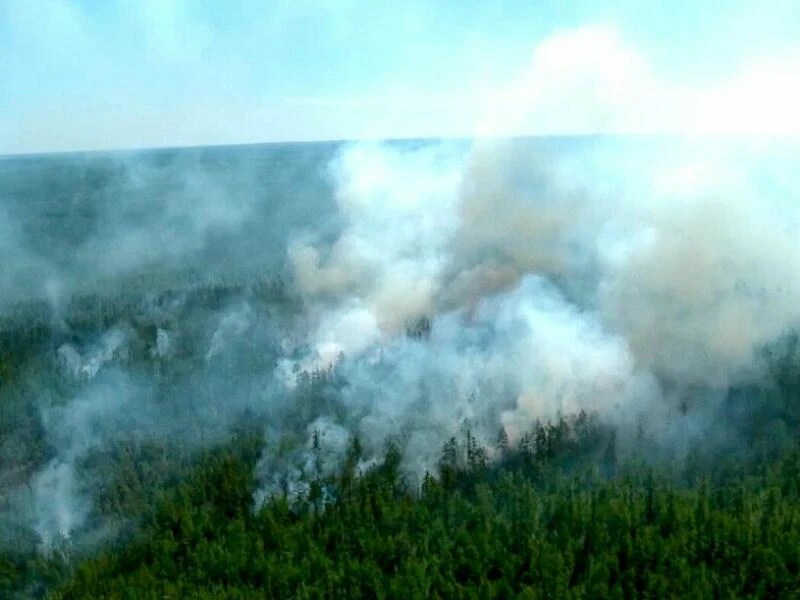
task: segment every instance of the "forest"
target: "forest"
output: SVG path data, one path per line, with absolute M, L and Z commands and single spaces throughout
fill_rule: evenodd
M 646 431 L 632 436 L 588 411 L 534 424 L 515 440 L 500 426 L 491 445 L 479 440 L 469 428 L 442 442 L 436 468 L 415 480 L 401 467 L 409 447 L 400 439 L 386 438 L 381 459 L 368 461 L 360 435 L 349 440 L 344 456 L 329 454 L 324 431 L 315 429 L 300 481 L 282 480 L 264 502 L 255 502 L 260 461 L 269 443 L 290 451 L 300 440 L 289 431 L 270 441 L 269 414 L 241 407 L 200 445 L 168 429 L 161 436 L 125 431 L 75 455 L 70 465 L 91 490 L 92 506 L 84 522 L 44 546 L 37 530 L 15 518 L 35 473 L 47 468 L 56 452 L 37 403 L 43 389 L 66 398 L 82 384 L 63 374 L 64 344 L 97 335 L 124 320 L 132 331 L 127 350 L 105 358 L 158 379 L 157 403 L 174 402 L 175 382 L 203 357 L 193 356 L 191 339 L 166 363 L 155 352 L 161 327 L 202 320 L 202 315 L 243 299 L 266 313 L 291 304 L 284 285 L 277 279 L 257 285 L 220 284 L 141 298 L 88 296 L 74 299 L 56 323 L 47 304 L 22 304 L 6 312 L 1 339 L 0 478 L 3 544 L 0 550 L 0 596 L 7 598 L 787 598 L 800 596 L 800 456 L 797 395 L 800 389 L 796 336 L 764 349 L 770 372 L 762 382 L 729 390 L 704 435 L 694 438 L 679 452 L 649 442 Z M 301 424 L 328 402 L 341 383 L 334 367 L 299 379 L 291 410 Z M 424 340 L 431 324 L 424 319 L 409 324 L 405 335 Z M 262 359 L 248 365 L 225 365 L 227 375 L 262 366 Z M 727 436 L 711 445 L 715 423 L 726 423 Z M 179 420 L 186 407 L 172 406 Z

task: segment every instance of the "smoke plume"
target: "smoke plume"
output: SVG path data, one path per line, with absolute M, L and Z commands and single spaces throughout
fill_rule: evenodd
M 25 454 L 25 486 L 17 470 L 2 473 L 6 500 L 2 519 L 29 524 L 45 548 L 97 527 L 104 518 L 94 499 L 108 474 L 97 457 L 119 445 L 164 440 L 189 452 L 228 438 L 241 421 L 264 423 L 265 450 L 257 467 L 256 505 L 275 494 L 303 495 L 312 479 L 338 471 L 356 435 L 362 448 L 358 469 L 380 462 L 388 439 L 401 447 L 404 472 L 414 481 L 435 470 L 443 442 L 468 430 L 475 441 L 490 448 L 503 427 L 512 441 L 537 422 L 587 411 L 624 432 L 637 431 L 668 445 L 681 436 L 706 436 L 714 411 L 732 387 L 759 381 L 764 374 L 759 351 L 797 326 L 800 259 L 795 241 L 800 223 L 790 146 L 746 140 L 580 139 L 576 138 L 366 143 L 179 155 L 115 156 L 69 167 L 89 178 L 107 174 L 80 210 L 66 211 L 64 219 L 85 219 L 90 227 L 62 230 L 50 247 L 29 233 L 44 226 L 11 201 L 0 224 L 0 277 L 11 292 L 0 304 L 5 322 L 50 327 L 25 367 L 10 371 L 9 402 L 34 402 L 47 451 L 3 441 L 4 452 Z M 17 301 L 25 296 L 39 301 L 27 309 Z M 282 282 L 272 290 L 264 281 L 274 275 Z
M 288 246 L 295 284 L 311 321 L 308 355 L 294 365 L 297 371 L 335 367 L 344 376 L 342 424 L 378 451 L 382 438 L 404 436 L 408 465 L 417 475 L 434 468 L 441 440 L 467 426 L 483 441 L 490 441 L 501 424 L 514 436 L 535 422 L 587 410 L 619 425 L 637 421 L 656 431 L 692 390 L 703 389 L 707 397 L 721 398 L 727 388 L 760 378 L 759 349 L 797 326 L 800 255 L 794 242 L 800 221 L 785 165 L 772 159 L 763 145 L 656 139 L 603 144 L 513 140 L 417 146 L 358 144 L 344 147 L 330 169 L 343 228 L 332 244 L 314 243 L 313 230 L 300 232 Z M 430 335 L 421 340 L 402 335 L 403 325 L 430 318 Z

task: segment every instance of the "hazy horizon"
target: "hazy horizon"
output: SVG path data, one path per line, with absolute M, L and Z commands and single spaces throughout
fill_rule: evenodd
M 497 136 L 418 136 L 382 138 L 350 138 L 294 139 L 227 143 L 223 142 L 192 145 L 184 145 L 101 147 L 84 149 L 0 153 L 0 160 L 26 158 L 68 157 L 72 155 L 115 155 L 202 150 L 228 149 L 232 150 L 265 147 L 327 145 L 342 145 L 362 143 L 388 144 L 414 142 L 422 143 L 451 142 L 473 143 L 522 140 L 540 141 L 553 140 L 643 140 L 745 141 L 774 142 L 800 140 L 800 133 L 773 134 L 739 133 L 701 133 L 697 134 L 665 133 L 587 133 L 541 134 Z
M 163 148 L 305 141 L 416 138 L 464 138 L 517 135 L 731 134 L 796 135 L 800 132 L 800 47 L 797 39 L 800 5 L 782 0 L 701 3 L 678 13 L 665 6 L 628 1 L 612 6 L 596 1 L 570 7 L 550 1 L 533 6 L 516 0 L 500 0 L 482 5 L 416 0 L 400 8 L 349 0 L 259 2 L 237 0 L 221 4 L 172 0 L 93 4 L 78 0 L 45 0 L 35 4 L 0 0 L 0 154 L 126 149 Z

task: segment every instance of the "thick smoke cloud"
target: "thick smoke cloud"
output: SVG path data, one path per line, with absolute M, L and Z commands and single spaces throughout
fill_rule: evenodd
M 226 174 L 199 160 L 172 161 L 162 170 L 129 158 L 113 164 L 124 173 L 105 188 L 120 204 L 101 204 L 94 223 L 59 262 L 47 257 L 56 278 L 39 290 L 60 326 L 50 354 L 38 365 L 58 373 L 31 377 L 50 453 L 33 468 L 27 484 L 9 496 L 14 519 L 28 522 L 46 547 L 97 525 L 93 495 L 102 474 L 86 466 L 93 455 L 121 443 L 166 438 L 193 450 L 226 438 L 235 424 L 253 415 L 266 421 L 266 448 L 257 469 L 256 505 L 276 493 L 304 494 L 312 477 L 334 473 L 342 465 L 352 440 L 358 435 L 364 450 L 359 469 L 380 461 L 388 439 L 402 447 L 405 472 L 415 481 L 436 468 L 443 442 L 468 430 L 479 443 L 492 448 L 502 426 L 513 441 L 534 423 L 585 410 L 631 434 L 643 432 L 665 444 L 701 434 L 728 388 L 762 377 L 757 351 L 797 325 L 798 252 L 794 241 L 800 223 L 790 146 L 742 141 L 518 139 L 412 143 L 358 143 L 309 152 L 304 173 L 280 171 L 292 161 L 277 154 L 238 163 Z M 134 274 L 142 279 L 128 312 L 89 335 L 69 330 L 69 299 L 97 278 L 120 284 Z M 245 281 L 266 276 L 269 264 L 286 272 L 284 299 L 272 306 L 244 288 L 223 300 L 197 302 L 185 272 Z M 6 225 L 12 234 L 0 247 L 9 257 L 45 256 L 18 227 Z M 156 302 L 154 271 L 176 290 Z M 279 191 L 287 181 L 321 180 L 322 184 Z M 154 370 L 141 369 L 142 356 L 156 365 Z M 265 173 L 284 173 L 265 183 Z
M 356 146 L 341 154 L 332 166 L 337 206 L 346 223 L 344 231 L 330 248 L 323 248 L 324 254 L 312 244 L 297 240 L 290 245 L 289 257 L 294 269 L 296 285 L 303 294 L 315 296 L 324 295 L 340 298 L 346 294 L 363 303 L 381 326 L 393 331 L 409 319 L 432 310 L 437 282 L 445 266 L 445 246 L 456 232 L 455 205 L 460 174 L 456 150 L 445 146 L 426 147 L 416 150 L 400 151 L 380 146 Z
M 340 185 L 338 199 L 349 222 L 321 268 L 317 257 L 325 252 L 311 246 L 292 247 L 297 283 L 311 298 L 323 291 L 339 295 L 346 289 L 347 303 L 365 307 L 388 332 L 400 322 L 471 306 L 485 298 L 511 291 L 528 274 L 556 277 L 572 295 L 574 304 L 628 342 L 638 365 L 664 377 L 721 386 L 745 375 L 755 349 L 793 326 L 799 313 L 791 299 L 796 296 L 798 251 L 793 240 L 800 222 L 800 212 L 785 200 L 795 191 L 774 177 L 780 173 L 732 151 L 718 155 L 675 142 L 674 156 L 657 155 L 642 145 L 608 165 L 586 156 L 585 168 L 603 173 L 576 173 L 576 159 L 567 152 L 547 154 L 525 142 L 476 145 L 458 163 L 440 164 L 435 148 L 417 152 L 384 147 L 365 157 L 363 148 L 347 149 L 334 174 Z M 608 186 L 591 186 L 595 176 L 615 182 Z M 354 186 L 360 177 L 370 177 L 371 185 Z
M 387 145 L 357 145 L 344 148 L 331 171 L 344 224 L 341 235 L 330 245 L 314 244 L 307 231 L 289 246 L 296 284 L 317 326 L 310 331 L 311 352 L 294 369 L 328 368 L 343 353 L 337 368 L 344 376 L 345 425 L 377 448 L 385 436 L 405 437 L 409 467 L 419 475 L 434 466 L 442 439 L 468 426 L 484 441 L 490 441 L 502 423 L 513 436 L 538 420 L 587 409 L 617 424 L 639 422 L 654 430 L 664 428 L 690 390 L 706 390 L 704 398 L 721 397 L 728 387 L 757 379 L 762 374 L 756 352 L 797 325 L 798 253 L 795 242 L 800 214 L 789 201 L 794 195 L 786 167 L 758 144 L 680 141 L 672 139 L 591 145 L 520 141 L 478 142 L 468 147 L 444 144 L 415 148 Z M 398 335 L 403 326 L 421 318 L 432 318 L 430 338 L 422 341 Z

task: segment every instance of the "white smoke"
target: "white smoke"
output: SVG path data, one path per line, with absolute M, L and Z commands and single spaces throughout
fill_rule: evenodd
M 306 427 L 307 442 L 298 449 L 294 449 L 287 455 L 281 455 L 279 448 L 271 448 L 272 453 L 266 453 L 257 468 L 264 474 L 261 487 L 255 493 L 255 503 L 259 505 L 275 496 L 284 496 L 291 502 L 308 498 L 311 481 L 337 474 L 352 437 L 352 432 L 327 417 L 318 417 Z M 367 466 L 362 463 L 358 466 L 362 469 Z
M 246 303 L 231 311 L 225 313 L 221 316 L 219 323 L 212 336 L 211 342 L 205 358 L 208 361 L 221 354 L 227 346 L 247 332 L 252 326 L 252 322 L 254 317 L 251 309 Z
M 647 200 L 629 200 L 625 207 L 627 236 L 605 241 L 600 257 L 602 279 L 597 292 L 599 306 L 605 320 L 628 339 L 641 364 L 677 381 L 722 387 L 746 377 L 753 366 L 755 350 L 796 325 L 800 312 L 798 303 L 800 252 L 796 242 L 800 224 L 800 211 L 783 200 L 755 169 L 728 157 L 728 161 L 687 159 L 687 163 L 656 172 Z M 793 194 L 793 189 L 777 191 Z
M 126 352 L 125 344 L 128 340 L 130 334 L 121 327 L 116 327 L 104 332 L 98 342 L 92 345 L 82 352 L 71 343 L 63 343 L 56 352 L 58 360 L 69 376 L 78 379 L 93 380 L 103 367 L 115 359 L 124 361 Z
M 61 327 L 54 349 L 67 380 L 62 391 L 40 397 L 50 454 L 32 479 L 31 520 L 46 545 L 89 527 L 93 514 L 88 457 L 121 439 L 167 437 L 199 446 L 223 439 L 244 413 L 269 421 L 268 446 L 259 464 L 259 502 L 278 492 L 298 498 L 308 493 L 310 478 L 335 474 L 356 435 L 363 448 L 359 469 L 381 459 L 388 438 L 402 446 L 406 473 L 418 478 L 435 469 L 443 441 L 468 429 L 478 444 L 492 445 L 501 426 L 513 440 L 536 422 L 587 410 L 616 425 L 641 425 L 668 438 L 688 392 L 715 401 L 730 387 L 761 375 L 754 352 L 797 324 L 800 256 L 795 242 L 800 224 L 793 160 L 777 161 L 766 146 L 723 146 L 682 141 L 486 140 L 475 142 L 348 144 L 340 148 L 328 171 L 337 214 L 326 220 L 327 196 L 317 220 L 294 218 L 310 225 L 292 230 L 284 248 L 292 275 L 288 300 L 278 309 L 240 291 L 223 300 L 214 289 L 191 300 L 187 291 L 130 307 L 135 315 L 90 340 L 69 330 L 70 278 L 51 280 L 49 299 Z M 240 214 L 234 203 L 215 230 L 213 210 L 193 220 L 186 203 L 158 212 L 154 227 L 135 222 L 92 234 L 83 251 L 97 241 L 140 240 L 120 255 L 109 251 L 106 274 L 121 276 L 154 257 L 163 215 L 174 211 L 175 246 L 164 254 L 177 267 L 204 248 L 206 235 L 230 234 L 238 256 L 255 247 L 247 209 Z M 158 358 L 149 386 L 160 390 L 158 403 L 131 381 L 143 374 L 133 357 Z M 300 435 L 300 446 L 281 445 L 283 435 Z M 700 428 L 697 410 L 686 430 L 698 436 Z
M 339 423 L 365 437 L 365 446 L 377 456 L 387 436 L 405 437 L 407 468 L 417 474 L 434 468 L 442 440 L 467 426 L 484 442 L 503 424 L 513 437 L 537 421 L 588 410 L 618 424 L 651 415 L 662 420 L 677 403 L 669 390 L 696 387 L 721 391 L 760 375 L 755 351 L 795 326 L 800 318 L 800 251 L 795 241 L 800 225 L 800 213 L 789 200 L 796 192 L 785 170 L 752 151 L 683 141 L 631 142 L 628 148 L 534 144 L 521 141 L 477 142 L 469 148 L 445 143 L 420 147 L 366 144 L 345 147 L 331 169 L 344 230 L 332 244 L 314 243 L 314 231 L 306 231 L 288 249 L 297 287 L 311 316 L 308 356 L 280 366 L 281 376 L 328 367 L 340 351 L 346 357 L 337 368 L 347 382 L 341 396 L 347 409 Z M 423 317 L 433 318 L 429 339 L 417 340 L 402 336 L 403 325 Z
M 94 450 L 102 449 L 116 439 L 134 435 L 141 429 L 155 433 L 154 417 L 150 412 L 151 407 L 142 402 L 141 390 L 127 377 L 118 372 L 114 372 L 97 381 L 64 405 L 45 406 L 42 411 L 42 419 L 49 443 L 57 454 L 33 477 L 30 487 L 32 494 L 31 502 L 33 527 L 38 535 L 43 548 L 48 551 L 61 540 L 67 540 L 85 524 L 92 511 L 91 483 L 80 476 L 80 463 Z
M 331 173 L 336 183 L 335 200 L 347 227 L 334 244 L 323 253 L 312 243 L 300 238 L 290 243 L 289 258 L 294 270 L 298 290 L 305 296 L 330 295 L 340 302 L 343 297 L 356 298 L 375 318 L 380 327 L 393 332 L 407 320 L 434 308 L 434 293 L 441 285 L 438 281 L 446 266 L 445 246 L 450 242 L 457 226 L 456 207 L 460 174 L 458 148 L 447 145 L 428 146 L 408 151 L 377 145 L 356 145 L 343 151 L 331 166 Z

